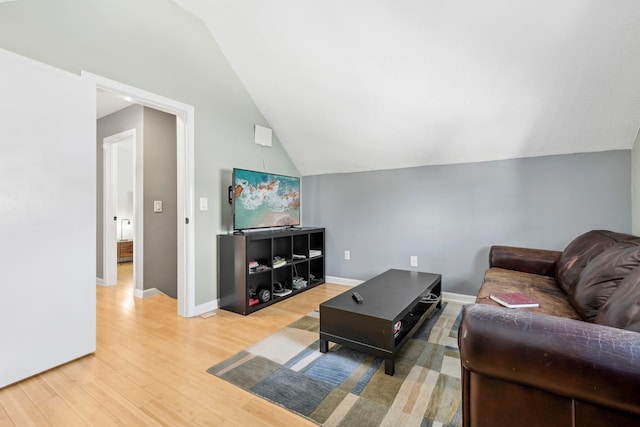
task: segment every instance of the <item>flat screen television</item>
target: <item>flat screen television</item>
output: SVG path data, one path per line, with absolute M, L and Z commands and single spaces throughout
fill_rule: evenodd
M 232 182 L 233 216 L 234 230 L 244 230 L 262 228 L 300 226 L 300 178 L 242 169 L 234 168 Z

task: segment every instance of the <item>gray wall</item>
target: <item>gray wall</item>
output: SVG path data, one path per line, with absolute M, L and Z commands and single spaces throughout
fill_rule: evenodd
M 304 226 L 326 226 L 326 275 L 350 279 L 365 280 L 390 268 L 410 269 L 409 257 L 417 254 L 419 263 L 415 270 L 442 273 L 444 291 L 474 295 L 479 288 L 487 262 L 489 246 L 501 244 L 562 250 L 572 238 L 590 229 L 610 229 L 622 232 L 631 232 L 631 151 L 625 150 L 477 163 L 437 166 L 343 174 L 334 174 L 303 177 L 302 197 Z M 351 261 L 343 260 L 344 250 L 351 250 Z
M 144 289 L 156 288 L 173 298 L 177 298 L 177 185 L 176 132 L 176 117 L 172 115 L 149 108 L 144 108 L 144 239 L 144 253 L 143 257 L 144 269 Z M 163 201 L 163 213 L 154 213 L 153 205 L 155 200 Z
M 82 69 L 195 107 L 195 201 L 204 196 L 209 199 L 209 211 L 196 210 L 192 223 L 195 228 L 195 304 L 214 302 L 217 297 L 216 234 L 228 230 L 228 208 L 226 188 L 231 182 L 223 182 L 233 167 L 262 170 L 263 156 L 268 171 L 289 175 L 299 175 L 297 170 L 275 135 L 272 148 L 264 149 L 253 143 L 253 126 L 268 124 L 229 65 L 204 23 L 169 0 L 83 0 L 22 0 L 13 2 L 0 3 L 0 47 L 78 75 Z

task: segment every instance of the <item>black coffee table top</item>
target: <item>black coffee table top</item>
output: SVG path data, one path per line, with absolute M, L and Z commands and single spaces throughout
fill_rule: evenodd
M 415 302 L 416 298 L 423 294 L 441 280 L 441 275 L 414 271 L 391 269 L 321 304 L 321 306 L 345 310 L 382 319 L 392 320 L 396 318 L 399 313 Z M 359 293 L 365 300 L 360 305 L 353 300 L 352 295 L 354 291 Z

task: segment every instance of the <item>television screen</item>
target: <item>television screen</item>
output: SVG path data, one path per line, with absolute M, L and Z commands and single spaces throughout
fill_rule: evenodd
M 300 225 L 300 178 L 234 168 L 233 173 L 233 203 L 234 229 L 238 230 L 273 227 L 295 226 Z

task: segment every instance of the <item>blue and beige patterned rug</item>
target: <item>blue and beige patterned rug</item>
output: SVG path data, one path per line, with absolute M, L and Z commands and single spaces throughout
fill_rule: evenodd
M 394 376 L 384 375 L 384 360 L 331 343 L 329 353 L 319 353 L 318 333 L 319 325 L 318 312 L 313 312 L 234 356 L 210 368 L 208 372 L 324 426 L 459 426 L 461 422 L 460 366 L 457 338 L 461 304 L 444 303 L 442 308 L 423 324 L 397 355 Z

